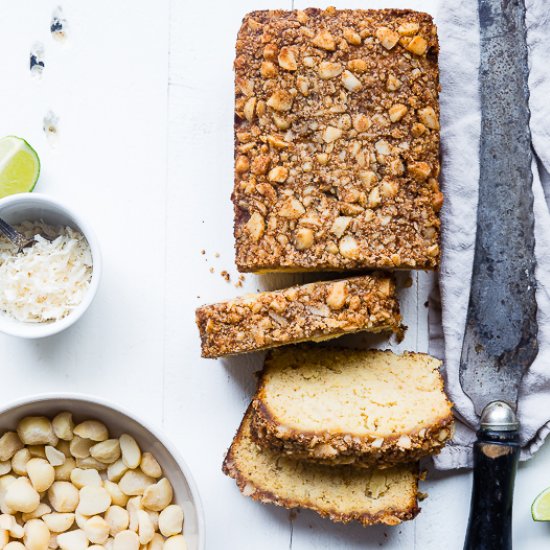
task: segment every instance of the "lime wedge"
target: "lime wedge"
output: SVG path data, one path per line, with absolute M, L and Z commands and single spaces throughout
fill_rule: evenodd
M 40 173 L 40 160 L 35 150 L 24 140 L 20 138 L 11 136 L 0 139 L 0 198 L 2 198 L 16 193 L 29 192 L 34 189 Z
M 550 521 L 550 488 L 547 488 L 536 497 L 531 507 L 531 511 L 533 520 L 538 521 Z

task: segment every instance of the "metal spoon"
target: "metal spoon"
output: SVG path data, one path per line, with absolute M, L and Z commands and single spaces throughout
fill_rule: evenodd
M 0 219 L 0 233 L 4 234 L 18 249 L 19 254 L 23 249 L 33 245 L 36 242 L 34 238 L 28 238 L 16 230 L 16 229 L 1 218 Z

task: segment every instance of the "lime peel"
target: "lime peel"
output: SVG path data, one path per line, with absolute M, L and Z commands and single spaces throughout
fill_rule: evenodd
M 550 488 L 547 488 L 538 495 L 533 502 L 531 509 L 532 517 L 534 521 L 550 521 Z
M 37 153 L 24 139 L 14 136 L 8 136 L 0 139 L 0 199 L 16 193 L 31 192 L 34 188 L 37 182 L 40 172 L 40 161 Z

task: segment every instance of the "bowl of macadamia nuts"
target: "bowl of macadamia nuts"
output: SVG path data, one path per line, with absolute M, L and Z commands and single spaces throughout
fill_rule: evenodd
M 103 550 L 204 550 L 204 526 L 203 511 L 196 487 L 186 464 L 166 439 L 129 413 L 114 405 L 86 396 L 59 394 L 24 399 L 0 408 L 0 549 L 7 550 Z

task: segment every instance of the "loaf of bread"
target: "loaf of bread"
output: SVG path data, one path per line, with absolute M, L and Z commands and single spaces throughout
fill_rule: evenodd
M 265 503 L 270 503 L 289 508 L 308 508 L 334 521 L 346 523 L 355 520 L 367 525 L 382 523 L 392 525 L 414 518 L 419 511 L 417 501 L 418 465 L 402 465 L 393 469 L 371 470 L 349 466 L 327 466 L 297 461 L 280 455 L 272 450 L 259 446 L 250 436 L 250 408 L 244 418 L 223 464 L 223 473 L 235 479 L 239 488 L 244 495 Z
M 441 375 L 439 371 L 440 361 L 425 354 L 415 353 L 395 354 L 389 351 L 360 351 L 329 348 L 293 347 L 273 351 L 268 355 L 257 393 L 253 401 L 252 432 L 256 441 L 290 457 L 330 464 L 354 464 L 358 466 L 382 468 L 417 460 L 426 455 L 437 453 L 451 436 L 453 425 L 452 406 L 445 394 Z
M 389 331 L 397 332 L 401 330 L 399 307 L 395 290 L 395 284 L 391 275 L 373 274 L 344 280 L 316 282 L 271 292 L 265 292 L 199 308 L 196 312 L 196 321 L 200 332 L 203 357 L 216 357 L 253 351 L 311 340 L 323 340 L 360 331 L 378 332 Z
M 432 269 L 438 266 L 441 195 L 438 182 L 439 170 L 438 39 L 431 16 L 410 10 L 337 10 L 331 8 L 300 11 L 254 11 L 245 17 L 236 42 L 235 79 L 235 175 L 234 192 L 236 259 L 240 272 L 284 271 L 340 271 L 353 269 L 404 268 Z

